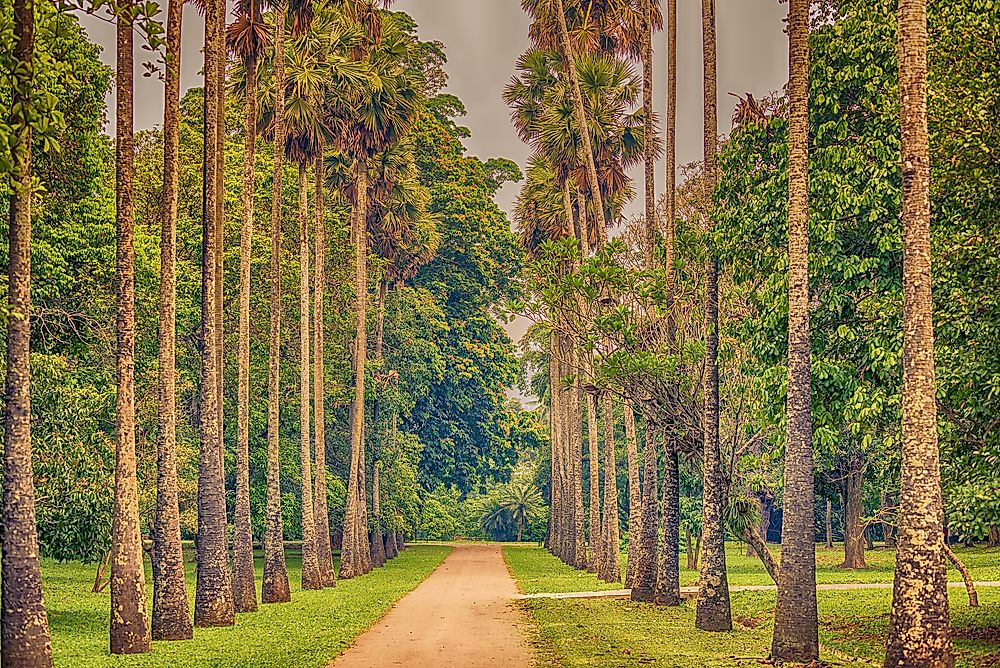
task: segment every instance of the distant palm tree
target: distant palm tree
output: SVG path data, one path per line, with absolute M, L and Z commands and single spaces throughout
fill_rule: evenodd
M 517 542 L 522 540 L 524 530 L 541 514 L 542 502 L 540 491 L 533 483 L 527 481 L 517 484 L 508 485 L 506 497 L 503 504 L 517 530 Z

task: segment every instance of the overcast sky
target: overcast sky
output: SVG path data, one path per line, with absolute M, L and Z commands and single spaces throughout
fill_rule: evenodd
M 398 0 L 393 8 L 409 13 L 417 22 L 421 39 L 443 41 L 448 57 L 449 91 L 463 100 L 469 114 L 459 122 L 471 129 L 471 137 L 464 141 L 470 153 L 484 158 L 507 157 L 524 166 L 530 153 L 510 125 L 509 112 L 501 99 L 501 91 L 513 73 L 516 57 L 527 48 L 528 19 L 517 0 Z M 736 98 L 728 94 L 752 92 L 757 98 L 782 88 L 787 78 L 787 40 L 783 32 L 787 6 L 775 0 L 717 0 L 719 121 L 720 132 L 727 133 Z M 698 160 L 702 151 L 702 85 L 700 3 L 692 0 L 678 2 L 678 105 L 677 160 L 679 165 Z M 201 85 L 202 18 L 188 5 L 183 21 L 182 89 Z M 136 83 L 136 128 L 149 128 L 162 123 L 162 83 L 154 78 L 139 78 Z M 103 61 L 114 64 L 114 26 L 86 15 L 82 19 L 92 39 L 104 45 Z M 654 98 L 661 118 L 665 108 L 665 35 L 656 35 Z M 498 196 L 498 203 L 509 212 L 519 186 L 509 183 Z M 642 199 L 641 194 L 628 208 L 629 214 L 641 213 Z M 523 331 L 523 322 L 509 329 L 515 341 Z M 664 182 L 663 164 L 657 165 L 657 185 Z M 633 173 L 638 185 L 643 181 L 641 164 Z M 109 118 L 109 131 L 113 133 L 113 118 Z M 139 51 L 137 58 L 148 54 Z

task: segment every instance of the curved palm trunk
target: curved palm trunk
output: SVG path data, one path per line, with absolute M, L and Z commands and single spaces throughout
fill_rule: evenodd
M 300 309 L 299 327 L 300 355 L 300 404 L 299 409 L 300 433 L 301 501 L 302 546 L 302 590 L 314 590 L 323 588 L 318 561 L 314 515 L 310 419 L 311 415 L 310 392 L 310 268 L 308 229 L 307 170 L 305 161 L 299 163 L 299 219 Z
M 613 403 L 610 393 L 606 392 L 602 396 L 605 449 L 604 456 L 604 501 L 602 523 L 604 552 L 599 577 L 608 582 L 616 582 L 621 580 L 619 557 L 619 528 L 617 482 L 617 459 L 615 443 Z
M 579 79 L 576 68 L 575 58 L 569 36 L 563 0 L 555 0 L 554 9 L 559 29 L 560 50 L 568 78 L 570 79 L 574 110 L 574 115 L 581 138 L 581 148 L 584 154 L 588 186 L 598 219 L 597 231 L 599 245 L 606 239 L 606 216 L 600 184 L 597 172 Z
M 719 298 L 718 283 L 719 264 L 716 258 L 710 257 L 707 262 L 705 325 L 706 339 L 706 366 L 704 394 L 704 485 L 702 530 L 703 542 L 696 619 L 696 628 L 712 631 L 727 631 L 733 629 L 726 566 L 723 512 L 726 502 L 719 439 L 719 388 L 718 355 Z M 716 161 L 717 135 L 715 0 L 702 0 L 704 73 L 704 168 L 709 195 L 713 192 L 717 181 Z
M 141 543 L 136 471 L 134 354 L 135 332 L 133 181 L 134 171 L 133 124 L 133 43 L 131 3 L 124 3 L 117 20 L 116 187 L 117 268 L 116 285 L 117 320 L 116 370 L 117 374 L 115 492 L 112 531 L 110 648 L 112 654 L 127 654 L 147 652 L 152 648 L 146 613 L 145 581 Z
M 662 510 L 661 523 L 662 543 L 658 557 L 656 590 L 654 601 L 659 605 L 679 605 L 681 601 L 680 596 L 679 567 L 679 533 L 680 523 L 678 455 L 668 433 L 664 433 L 663 439 L 665 452 L 662 497 Z
M 325 422 L 325 369 L 324 362 L 325 340 L 325 317 L 324 313 L 326 280 L 325 275 L 326 244 L 325 239 L 324 172 L 322 143 L 315 165 L 314 201 L 315 205 L 314 253 L 315 259 L 313 317 L 313 365 L 314 445 L 315 465 L 313 502 L 317 539 L 317 555 L 321 581 L 324 587 L 336 586 L 336 575 L 333 565 L 327 493 Z
M 930 254 L 929 154 L 927 120 L 927 37 L 926 0 L 900 0 L 898 8 L 903 189 L 903 321 L 904 339 L 902 407 L 902 456 L 898 546 L 892 609 L 885 666 L 953 666 L 955 660 L 950 639 L 936 409 Z
M 163 130 L 164 146 L 164 207 L 160 247 L 158 395 L 157 499 L 153 535 L 153 586 L 152 638 L 156 640 L 177 640 L 193 638 L 193 632 L 186 589 L 179 519 L 176 436 L 175 363 L 176 293 L 176 227 L 178 208 L 179 100 L 182 2 L 172 0 L 168 3 L 167 20 L 167 47 Z
M 809 0 L 789 0 L 789 93 L 788 308 L 788 377 L 785 470 L 784 474 L 785 488 L 782 521 L 782 548 L 771 655 L 777 659 L 807 663 L 819 658 L 816 587 L 813 457 L 810 382 L 808 188 L 808 160 Z M 766 551 L 756 550 L 763 559 L 770 555 Z
M 213 2 L 206 14 L 205 43 L 205 93 L 202 291 L 202 374 L 200 408 L 201 440 L 199 458 L 198 493 L 197 578 L 195 604 L 195 626 L 212 627 L 233 625 L 235 618 L 228 558 L 227 522 L 223 464 L 223 442 L 220 404 L 221 396 L 221 362 L 219 302 L 221 235 L 220 199 L 223 193 L 219 163 L 222 150 L 219 129 L 220 88 L 223 84 L 223 70 L 219 61 L 224 58 L 224 5 Z
M 352 236 L 355 246 L 356 329 L 354 347 L 355 373 L 355 394 L 351 419 L 351 457 L 344 522 L 340 572 L 341 579 L 348 579 L 367 572 L 366 562 L 370 562 L 370 550 L 367 533 L 365 490 L 363 481 L 365 461 L 364 446 L 365 377 L 367 335 L 366 327 L 367 305 L 367 233 L 366 226 L 368 199 L 368 177 L 367 166 L 363 157 L 358 157 L 355 176 L 356 203 L 352 218 Z
M 257 609 L 250 499 L 249 450 L 250 340 L 250 301 L 252 244 L 254 225 L 255 163 L 257 108 L 257 62 L 253 60 L 245 63 L 246 77 L 244 128 L 244 156 L 242 180 L 242 212 L 240 232 L 240 258 L 238 348 L 236 485 L 233 546 L 233 585 L 234 605 L 236 612 L 251 612 Z M 251 1 L 250 16 L 256 18 L 256 4 Z
M 280 392 L 281 268 L 281 203 L 284 148 L 284 113 L 276 113 L 274 123 L 272 196 L 271 215 L 271 285 L 269 309 L 269 327 L 267 484 L 264 543 L 264 564 L 262 586 L 262 602 L 267 603 L 288 602 L 290 595 L 283 543 L 283 525 L 281 512 L 279 446 L 280 416 Z M 275 110 L 284 110 L 285 55 L 284 50 L 286 2 L 278 2 L 275 6 Z
M 37 537 L 31 443 L 30 363 L 31 257 L 30 245 L 31 227 L 32 138 L 30 125 L 19 115 L 11 113 L 10 124 L 15 133 L 16 143 L 12 148 L 13 165 L 9 214 L 8 314 L 6 352 L 6 380 L 3 452 L 4 464 L 3 493 L 3 529 L 0 533 L 0 559 L 2 563 L 2 606 L 0 610 L 0 663 L 28 668 L 47 668 L 53 666 L 49 629 L 43 598 Z M 22 107 L 32 96 L 34 32 L 33 0 L 14 0 L 13 7 L 15 48 L 13 56 L 22 74 L 12 79 L 12 108 Z
M 632 588 L 635 581 L 636 570 L 638 566 L 642 529 L 642 496 L 639 472 L 640 466 L 634 413 L 631 402 L 626 401 L 624 414 L 625 420 L 627 461 L 629 489 L 628 544 L 627 552 L 626 573 L 624 583 L 626 588 Z

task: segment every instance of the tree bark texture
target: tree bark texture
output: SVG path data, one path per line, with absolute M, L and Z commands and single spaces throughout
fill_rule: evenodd
M 621 580 L 619 553 L 619 527 L 617 485 L 617 456 L 615 444 L 613 400 L 609 392 L 605 392 L 602 396 L 604 439 L 604 501 L 602 521 L 604 554 L 602 561 L 602 569 L 598 574 L 605 582 L 616 582 Z
M 281 288 L 280 276 L 281 266 L 282 180 L 284 153 L 284 115 L 279 113 L 274 116 L 273 167 L 270 232 L 271 242 L 269 321 L 267 484 L 264 541 L 264 564 L 261 596 L 264 603 L 290 602 L 290 592 L 284 551 L 281 503 L 279 447 L 280 422 Z M 279 0 L 275 5 L 275 109 L 284 109 L 285 53 L 284 46 L 287 3 Z
M 642 532 L 642 496 L 639 472 L 640 467 L 634 411 L 631 402 L 626 401 L 624 409 L 629 492 L 628 539 L 626 567 L 626 571 L 624 583 L 626 588 L 632 588 L 634 583 Z
M 641 499 L 642 517 L 639 540 L 638 561 L 631 596 L 632 600 L 652 602 L 656 599 L 656 591 L 658 564 L 657 555 L 658 548 L 657 503 L 658 486 L 656 441 L 653 434 L 649 432 L 648 426 L 643 451 L 643 476 L 641 486 Z M 631 409 L 627 408 L 626 414 Z
M 903 241 L 903 356 L 901 489 L 898 544 L 886 666 L 933 667 L 954 665 L 955 659 L 950 638 L 946 570 L 942 527 L 943 519 L 937 425 L 931 283 L 929 145 L 927 119 L 927 29 L 926 0 L 899 0 L 898 21 L 903 204 L 902 209 Z
M 662 488 L 662 511 L 660 529 L 663 539 L 658 553 L 657 576 L 655 602 L 659 605 L 668 605 L 672 606 L 680 604 L 679 541 L 680 516 L 679 499 L 679 471 L 677 450 L 671 439 L 669 432 L 665 432 L 663 440 L 664 444 L 664 468 Z
M 176 228 L 178 213 L 179 100 L 181 41 L 182 1 L 170 0 L 167 10 L 167 47 L 165 79 L 163 137 L 164 144 L 163 211 L 161 227 L 158 344 L 158 418 L 156 507 L 153 529 L 153 581 L 152 640 L 180 640 L 193 638 L 193 630 L 186 587 L 179 517 L 176 430 Z
M 0 533 L 2 588 L 0 595 L 0 664 L 29 668 L 51 668 L 52 654 L 49 629 L 43 596 L 36 522 L 31 440 L 30 361 L 32 133 L 24 113 L 15 113 L 14 109 L 24 110 L 34 91 L 34 23 L 33 0 L 13 0 L 14 59 L 16 70 L 11 78 L 12 96 L 10 123 L 15 142 L 11 147 L 12 166 L 9 214 L 8 311 L 6 350 L 5 408 L 3 442 L 4 473 L 2 494 L 3 506 L 3 529 Z

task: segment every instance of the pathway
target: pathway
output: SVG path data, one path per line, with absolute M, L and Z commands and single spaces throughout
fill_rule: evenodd
M 531 649 L 520 628 L 521 621 L 511 602 L 517 595 L 516 587 L 505 565 L 499 545 L 458 544 L 431 576 L 396 604 L 391 611 L 333 663 L 333 668 L 370 668 L 374 666 L 421 666 L 477 668 L 500 666 L 515 668 L 533 665 Z
M 528 594 L 518 594 L 513 598 L 524 599 L 546 598 L 553 599 L 596 598 L 629 598 L 632 591 L 628 589 L 586 592 L 542 593 Z M 816 586 L 817 591 L 841 591 L 865 589 L 892 589 L 893 583 L 835 583 L 831 584 L 820 584 Z M 776 589 L 776 585 L 744 585 L 744 586 L 729 586 L 729 592 L 758 591 L 771 591 Z M 681 596 L 685 598 L 698 596 L 698 587 L 681 587 Z M 976 588 L 995 587 L 1000 587 L 1000 581 L 974 582 Z M 948 588 L 965 588 L 965 584 L 961 582 L 948 582 Z

